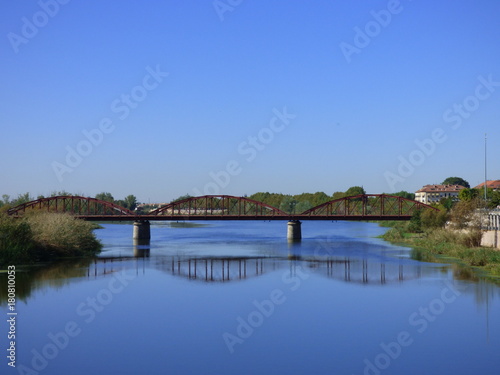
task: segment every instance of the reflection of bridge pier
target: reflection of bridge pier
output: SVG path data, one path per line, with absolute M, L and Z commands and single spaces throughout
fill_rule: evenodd
M 133 251 L 134 257 L 149 257 L 150 255 L 150 239 L 134 239 L 133 242 Z
M 364 284 L 385 284 L 388 282 L 402 282 L 409 279 L 420 278 L 420 265 L 413 266 L 407 265 L 407 270 L 405 273 L 405 267 L 401 264 L 368 261 L 367 259 L 355 259 L 347 258 L 345 259 L 329 259 L 325 261 L 326 265 L 326 275 L 331 278 L 342 279 L 349 282 L 358 282 Z M 320 269 L 320 264 L 313 267 Z
M 169 266 L 166 268 L 167 262 L 162 262 L 162 268 L 166 270 L 173 275 L 187 278 L 191 280 L 198 280 L 208 282 L 226 282 L 246 279 L 252 277 L 259 276 L 264 273 L 278 268 L 277 260 L 272 260 L 268 258 L 194 258 L 172 257 L 169 262 Z

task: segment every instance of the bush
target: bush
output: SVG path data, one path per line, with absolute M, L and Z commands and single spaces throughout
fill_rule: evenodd
M 4 215 L 0 215 L 0 264 L 6 264 L 15 258 L 21 262 L 28 262 L 35 252 L 32 232 L 30 226 L 25 220 L 14 220 Z
M 57 214 L 44 212 L 28 215 L 24 218 L 15 219 L 0 213 L 0 265 L 12 263 L 32 263 L 49 260 L 54 258 L 96 255 L 101 249 L 101 244 L 95 237 L 93 231 L 95 227 L 93 223 L 78 220 L 67 214 Z
M 36 244 L 50 253 L 57 256 L 76 256 L 91 255 L 100 250 L 101 246 L 99 242 L 95 237 L 92 231 L 94 227 L 92 223 L 76 219 L 68 214 L 39 213 L 28 218 L 33 234 L 33 238 Z
M 443 228 L 448 220 L 448 213 L 443 210 L 438 211 L 432 210 L 425 210 L 421 216 L 421 222 L 422 228 L 426 229 L 435 228 Z

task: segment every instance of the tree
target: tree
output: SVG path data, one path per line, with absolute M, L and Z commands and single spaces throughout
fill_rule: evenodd
M 311 193 L 303 193 L 298 195 L 294 195 L 293 198 L 299 202 L 305 203 L 307 202 L 312 207 L 316 206 L 329 201 L 331 200 L 331 198 L 323 192 L 317 192 L 313 194 Z M 299 212 L 298 209 L 297 207 L 297 212 Z
M 98 194 L 94 197 L 97 199 L 108 202 L 113 203 L 115 202 L 114 198 L 111 193 L 107 192 L 103 192 Z
M 470 201 L 478 197 L 479 195 L 479 191 L 476 189 L 465 188 L 460 191 L 458 196 L 461 201 Z
M 295 213 L 295 208 L 298 202 L 291 196 L 285 196 L 281 203 L 280 204 L 279 209 L 288 213 Z
M 24 193 L 26 194 L 19 194 L 17 198 L 12 202 L 11 202 L 13 206 L 15 206 L 32 201 L 34 198 L 30 196 L 29 192 Z
M 444 227 L 448 219 L 448 212 L 445 210 L 441 210 L 437 211 L 428 209 L 422 212 L 420 217 L 421 221 L 421 228 L 440 228 Z
M 491 193 L 489 205 L 490 208 L 495 208 L 499 206 L 500 206 L 500 191 L 491 191 Z
M 396 193 L 390 194 L 390 195 L 403 197 L 404 198 L 412 200 L 415 200 L 415 195 L 416 194 L 405 191 L 401 191 Z
M 309 201 L 300 201 L 296 204 L 295 208 L 295 212 L 297 213 L 301 213 L 313 207 Z
M 51 197 L 60 196 L 70 196 L 74 195 L 64 190 L 61 191 L 55 191 L 51 192 Z
M 406 227 L 407 231 L 411 233 L 420 233 L 422 230 L 422 226 L 421 217 L 422 213 L 421 210 L 417 210 L 412 216 Z
M 447 211 L 451 210 L 451 209 L 454 205 L 455 201 L 452 197 L 448 197 L 446 198 L 442 198 L 439 203 L 439 204 L 443 206 L 446 210 Z
M 269 205 L 278 208 L 280 207 L 281 203 L 285 197 L 285 195 L 280 193 L 258 192 L 259 193 L 252 194 L 249 198 Z
M 345 193 L 346 196 L 354 196 L 359 195 L 366 194 L 366 193 L 363 187 L 357 186 L 353 186 L 349 188 Z
M 343 192 L 334 192 L 332 195 L 332 200 L 335 200 L 340 199 L 345 197 L 347 195 Z
M 458 202 L 453 208 L 450 213 L 450 219 L 453 226 L 457 229 L 466 229 L 464 228 L 480 230 L 481 225 L 481 217 L 477 213 L 478 208 L 482 207 L 483 202 L 478 198 L 474 198 L 474 199 L 463 201 Z
M 463 186 L 467 188 L 470 188 L 470 184 L 465 180 L 463 178 L 457 177 L 449 177 L 445 179 L 442 184 L 445 185 L 459 185 Z
M 138 202 L 137 203 L 137 198 L 133 195 L 129 195 L 124 198 L 125 207 L 124 205 L 124 207 L 128 209 L 133 211 L 137 206 Z

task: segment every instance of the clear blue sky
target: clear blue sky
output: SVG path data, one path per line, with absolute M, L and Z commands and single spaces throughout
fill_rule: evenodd
M 415 190 L 425 184 L 439 183 L 448 176 L 462 176 L 474 186 L 484 180 L 484 133 L 488 133 L 489 179 L 500 179 L 500 2 L 493 0 L 432 1 L 428 0 L 376 1 L 201 0 L 167 1 L 110 1 L 88 2 L 43 0 L 39 2 L 6 0 L 0 5 L 1 65 L 0 113 L 2 145 L 0 152 L 0 193 L 14 196 L 28 191 L 34 196 L 60 190 L 92 196 L 107 190 L 117 199 L 134 193 L 140 201 L 165 202 L 187 193 L 251 194 L 258 191 L 290 193 L 343 191 L 354 185 L 363 185 L 368 193 Z M 425 143 L 425 154 L 415 143 L 434 136 L 435 140 Z M 93 146 L 83 132 L 94 134 Z M 285 110 L 284 121 L 275 116 Z

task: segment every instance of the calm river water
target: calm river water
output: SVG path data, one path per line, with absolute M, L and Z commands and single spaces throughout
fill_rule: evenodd
M 209 222 L 199 225 L 153 222 L 151 245 L 133 245 L 132 226 L 127 224 L 102 224 L 105 228 L 95 232 L 105 246 L 97 261 L 77 261 L 25 270 L 16 268 L 15 368 L 9 367 L 9 323 L 6 273 L 1 274 L 0 309 L 1 374 L 218 374 L 355 374 L 500 374 L 500 316 L 499 287 L 470 277 L 467 273 L 449 265 L 424 263 L 412 259 L 412 249 L 390 245 L 376 237 L 386 230 L 371 223 L 343 222 L 306 222 L 302 224 L 303 240 L 299 243 L 286 243 L 286 222 Z

